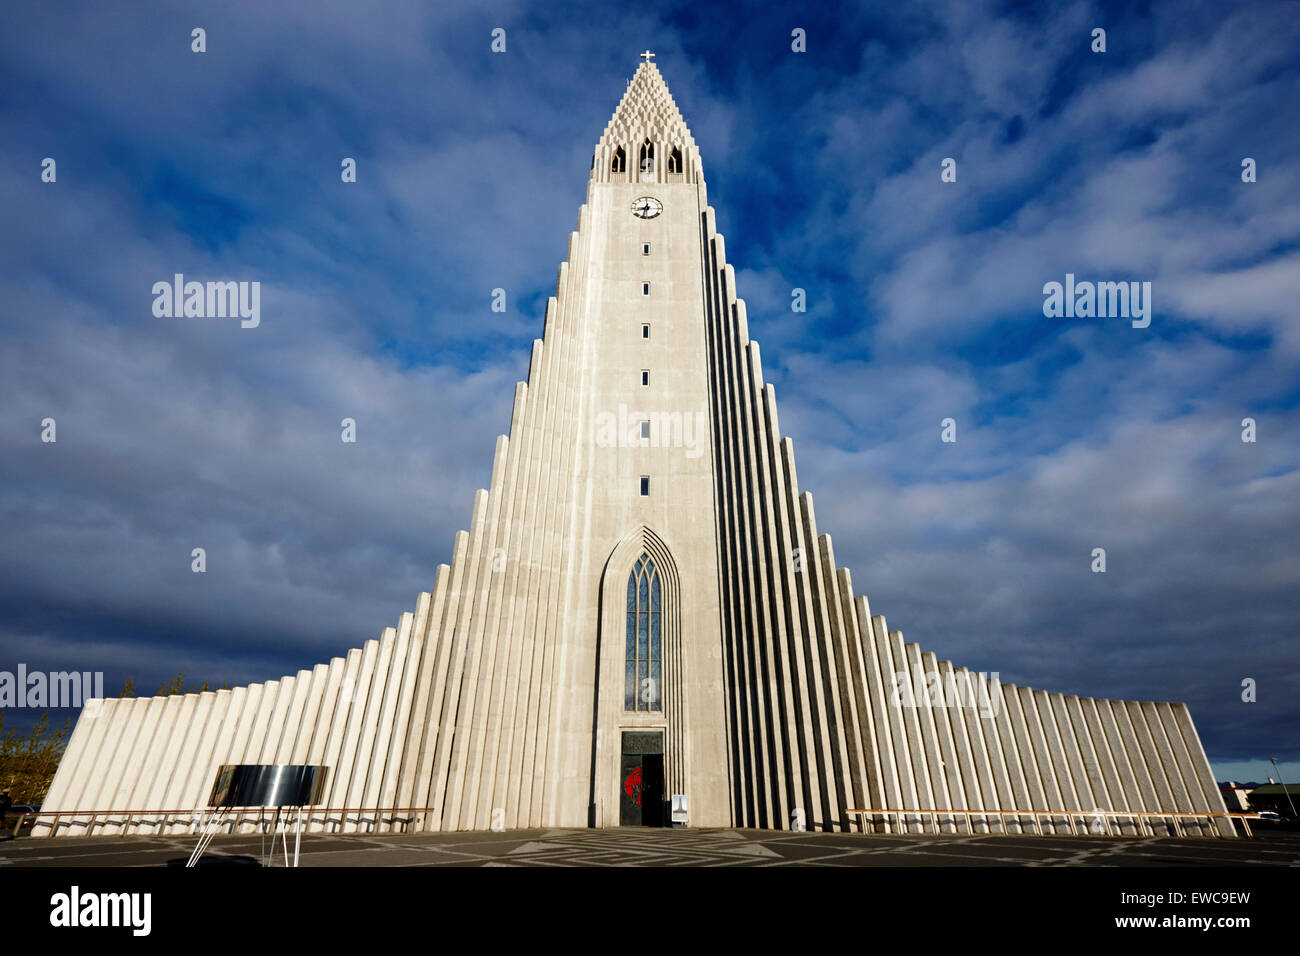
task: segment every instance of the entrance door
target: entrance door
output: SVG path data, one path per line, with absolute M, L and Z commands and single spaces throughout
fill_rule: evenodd
M 664 776 L 662 731 L 647 732 L 623 732 L 622 737 L 620 812 L 620 826 L 652 826 L 659 827 L 664 825 Z

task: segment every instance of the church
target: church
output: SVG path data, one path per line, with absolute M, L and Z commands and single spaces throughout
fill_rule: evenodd
M 648 51 L 594 150 L 587 189 L 524 381 L 517 384 L 509 429 L 496 443 L 489 487 L 476 493 L 469 524 L 412 609 L 370 641 L 310 670 L 243 687 L 188 695 L 94 701 L 81 713 L 47 798 L 37 836 L 190 833 L 223 764 L 308 764 L 328 767 L 324 796 L 307 818 L 310 833 L 669 825 L 874 832 L 1145 833 L 1158 821 L 1181 833 L 1232 834 L 1205 752 L 1185 704 L 1095 699 L 1002 683 L 905 642 L 853 587 L 797 478 L 793 442 L 781 433 L 776 404 L 708 198 L 699 149 Z M 258 814 L 232 814 L 230 828 L 251 833 Z

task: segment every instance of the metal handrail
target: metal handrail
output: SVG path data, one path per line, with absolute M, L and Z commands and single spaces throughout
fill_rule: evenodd
M 1072 835 L 1076 835 L 1075 818 L 1082 820 L 1102 817 L 1106 825 L 1106 835 L 1126 835 L 1122 832 L 1112 833 L 1111 821 L 1113 817 L 1117 831 L 1121 826 L 1121 818 L 1130 818 L 1126 821 L 1139 830 L 1138 835 L 1145 835 L 1136 824 L 1144 823 L 1152 836 L 1156 836 L 1153 819 L 1139 818 L 1171 818 L 1177 836 L 1184 836 L 1179 821 L 1185 817 L 1210 824 L 1215 836 L 1219 836 L 1217 828 L 1213 827 L 1213 818 L 1220 817 L 1227 819 L 1236 831 L 1235 820 L 1241 820 L 1246 836 L 1253 837 L 1249 823 L 1249 819 L 1260 819 L 1259 813 L 1236 813 L 1212 811 L 1135 811 L 1071 810 L 1017 810 L 906 808 L 851 808 L 844 812 L 860 815 L 860 822 L 865 833 L 867 814 L 878 815 L 892 814 L 900 831 L 905 832 L 904 815 L 915 817 L 929 815 L 936 831 L 940 828 L 939 815 L 946 816 L 945 824 L 956 826 L 955 816 L 964 817 L 966 826 L 970 833 L 975 833 L 971 818 L 996 816 L 1004 834 L 1008 833 L 1006 817 L 1011 816 L 1015 825 L 1022 825 L 1017 817 L 1031 816 L 1038 835 L 1045 835 L 1040 817 L 1065 818 Z M 979 823 L 989 827 L 988 819 L 980 819 Z M 1050 818 L 1048 824 L 1056 827 Z
M 866 815 L 893 815 L 900 832 L 905 832 L 904 817 L 929 816 L 936 831 L 940 828 L 940 815 L 947 817 L 943 824 L 957 826 L 954 817 L 963 817 L 968 831 L 973 834 L 976 823 L 991 826 L 986 818 L 972 823 L 972 818 L 997 817 L 1003 833 L 1009 833 L 1007 816 L 1019 827 L 1021 817 L 1031 817 L 1039 835 L 1045 835 L 1040 817 L 1065 818 L 1073 835 L 1077 835 L 1075 817 L 1081 821 L 1101 816 L 1106 824 L 1106 835 L 1126 835 L 1111 831 L 1112 817 L 1117 831 L 1124 817 L 1131 824 L 1143 822 L 1152 836 L 1156 836 L 1152 818 L 1171 818 L 1178 836 L 1184 836 L 1178 820 L 1186 818 L 1211 824 L 1219 817 L 1232 821 L 1240 820 L 1247 836 L 1254 837 L 1248 820 L 1260 819 L 1259 813 L 1237 813 L 1210 811 L 1154 811 L 1014 810 L 907 808 L 850 808 L 843 812 L 859 815 L 865 833 L 867 822 Z M 63 817 L 84 818 L 67 826 L 85 826 L 85 836 L 91 836 L 95 826 L 121 826 L 122 832 L 116 835 L 125 836 L 133 818 L 145 816 L 164 818 L 143 824 L 156 827 L 175 826 L 186 821 L 169 820 L 165 817 L 189 817 L 189 832 L 194 832 L 204 816 L 217 808 L 178 808 L 172 809 L 22 811 L 14 828 L 15 834 L 29 818 L 53 817 L 50 823 L 35 822 L 32 826 L 48 825 L 50 838 L 54 836 Z M 434 812 L 438 807 L 308 807 L 303 810 L 308 823 L 329 821 L 315 819 L 333 814 L 364 814 L 374 817 L 391 815 Z M 276 807 L 238 808 L 228 816 L 230 824 L 264 826 L 266 812 Z M 1217 837 L 1217 828 L 1211 827 Z
M 166 817 L 188 817 L 189 832 L 194 832 L 206 814 L 214 812 L 220 808 L 201 808 L 169 809 L 72 810 L 25 812 L 15 828 L 15 834 L 28 817 L 54 817 L 53 821 L 48 823 L 34 822 L 33 827 L 45 825 L 50 828 L 46 836 L 53 837 L 60 825 L 59 817 L 83 818 L 63 825 L 85 827 L 87 832 L 78 835 L 90 836 L 97 822 L 102 826 L 121 826 L 122 832 L 115 835 L 126 836 L 133 817 L 156 816 L 164 819 L 139 824 L 154 827 L 174 826 L 188 822 L 183 820 L 167 820 Z M 305 807 L 303 813 L 309 825 L 316 817 L 350 813 L 372 815 L 416 814 L 435 811 L 439 807 Z M 263 826 L 266 812 L 284 808 L 269 807 L 229 808 L 228 822 L 236 825 L 251 824 L 255 826 Z

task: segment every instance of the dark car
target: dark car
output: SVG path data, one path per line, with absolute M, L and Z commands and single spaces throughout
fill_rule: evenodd
M 14 804 L 6 811 L 4 826 L 4 832 L 15 833 L 23 827 L 32 825 L 35 821 L 35 817 L 31 817 L 27 815 L 39 813 L 42 805 Z

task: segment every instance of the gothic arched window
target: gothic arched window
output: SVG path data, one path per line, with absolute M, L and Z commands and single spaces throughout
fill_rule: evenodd
M 654 173 L 654 147 L 652 142 L 647 138 L 643 143 L 640 149 L 639 164 L 639 169 L 641 173 L 650 174 Z
M 683 158 L 680 148 L 674 147 L 669 156 L 667 172 L 676 174 L 683 172 Z
M 661 587 L 658 574 L 649 556 L 643 552 L 629 575 L 627 587 L 627 618 L 625 664 L 625 711 L 662 711 Z
M 626 169 L 626 155 L 624 149 L 620 145 L 616 150 L 613 156 L 611 167 L 611 172 L 616 173 L 623 173 Z

